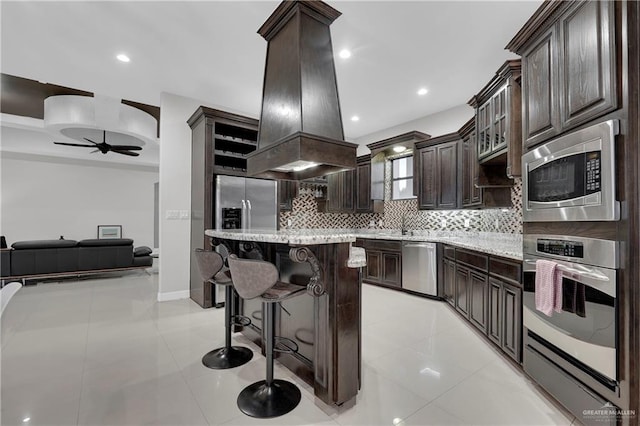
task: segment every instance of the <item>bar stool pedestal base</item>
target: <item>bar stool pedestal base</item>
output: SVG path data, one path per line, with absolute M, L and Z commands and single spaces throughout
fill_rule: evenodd
M 284 380 L 274 379 L 269 387 L 264 379 L 254 383 L 244 389 L 238 396 L 237 403 L 240 410 L 246 415 L 257 418 L 270 418 L 283 415 L 293 410 L 299 403 L 301 399 L 301 393 L 298 387 L 292 383 Z
M 249 348 L 234 346 L 226 347 L 213 350 L 204 355 L 202 359 L 202 362 L 206 367 L 214 369 L 228 369 L 243 365 L 252 359 L 253 353 Z

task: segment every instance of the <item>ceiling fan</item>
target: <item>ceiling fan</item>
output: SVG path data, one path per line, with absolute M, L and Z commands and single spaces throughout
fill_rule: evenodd
M 123 155 L 134 156 L 139 156 L 139 153 L 130 151 L 137 151 L 142 150 L 142 147 L 133 145 L 111 145 L 106 142 L 106 131 L 103 131 L 103 139 L 102 143 L 98 143 L 85 137 L 82 138 L 94 145 L 81 144 L 58 142 L 54 142 L 54 144 L 70 146 L 82 147 L 97 148 L 91 153 L 97 152 L 101 152 L 106 155 L 109 151 Z

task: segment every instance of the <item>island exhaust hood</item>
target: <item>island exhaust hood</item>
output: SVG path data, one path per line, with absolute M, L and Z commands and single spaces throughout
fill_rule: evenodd
M 339 12 L 322 1 L 283 1 L 257 32 L 268 41 L 263 90 L 263 96 L 258 139 L 258 149 L 247 156 L 247 175 L 264 178 L 298 180 L 316 177 L 356 168 L 356 144 L 345 142 L 342 123 L 329 25 L 340 16 Z

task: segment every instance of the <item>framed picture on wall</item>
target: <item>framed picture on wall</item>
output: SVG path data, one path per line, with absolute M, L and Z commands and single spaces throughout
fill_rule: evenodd
M 122 234 L 122 225 L 98 225 L 97 230 L 98 228 L 98 239 L 116 239 L 121 238 Z

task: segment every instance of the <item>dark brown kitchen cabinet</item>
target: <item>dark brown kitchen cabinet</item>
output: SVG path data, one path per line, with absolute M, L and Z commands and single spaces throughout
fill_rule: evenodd
M 371 192 L 371 164 L 370 155 L 362 156 L 357 158 L 355 186 L 356 195 L 355 193 L 356 202 L 355 211 L 358 213 L 368 213 L 373 212 L 374 208 Z
M 418 175 L 413 177 L 418 180 L 418 209 L 455 209 L 460 207 L 462 195 L 461 182 L 458 178 L 460 142 L 460 137 L 457 132 L 415 143 L 415 160 L 418 164 L 416 168 Z
M 278 180 L 278 198 L 280 211 L 288 211 L 292 210 L 293 204 L 293 199 L 298 196 L 299 188 L 299 182 L 295 181 L 283 180 Z
M 483 190 L 475 185 L 475 180 L 477 179 L 478 169 L 476 142 L 475 118 L 471 118 L 458 132 L 463 139 L 462 144 L 462 207 L 467 208 L 474 208 L 481 207 L 483 202 Z
M 443 261 L 444 268 L 443 269 L 443 277 L 444 281 L 443 292 L 444 290 L 443 297 L 446 302 L 455 307 L 455 281 L 456 277 L 455 268 L 455 260 L 451 260 L 446 258 Z
M 544 34 L 522 55 L 522 95 L 523 121 L 522 125 L 524 142 L 525 146 L 532 146 L 542 141 L 550 138 L 560 133 L 560 127 L 558 109 L 558 52 L 557 32 L 554 26 Z
M 503 322 L 502 317 L 502 283 L 494 278 L 489 280 L 489 293 L 487 330 L 487 337 L 497 345 L 501 347 L 502 337 L 501 327 Z
M 502 333 L 502 342 L 501 346 L 503 350 L 515 360 L 519 362 L 521 358 L 522 315 L 521 308 L 522 310 L 522 290 L 520 287 L 503 282 L 502 293 L 502 314 L 503 324 L 501 329 Z
M 520 60 L 511 60 L 505 62 L 490 82 L 468 102 L 476 111 L 476 124 L 477 158 L 479 163 L 490 167 L 501 166 L 505 177 L 513 178 L 521 176 L 521 156 L 522 152 L 521 129 L 521 96 L 520 79 L 521 65 Z
M 615 23 L 614 1 L 586 1 L 571 8 L 559 22 L 560 85 L 561 124 L 563 131 L 589 121 L 616 108 L 616 86 Z
M 456 266 L 456 280 L 455 287 L 456 291 L 455 298 L 456 302 L 455 304 L 456 310 L 462 314 L 465 318 L 469 318 L 469 307 L 470 285 L 470 270 L 462 265 L 458 264 Z
M 212 285 L 202 281 L 194 254 L 195 248 L 210 249 L 210 239 L 204 235 L 204 230 L 214 228 L 214 175 L 219 174 L 246 176 L 246 154 L 257 149 L 258 120 L 201 106 L 193 114 L 187 122 L 192 132 L 191 161 L 191 215 L 190 298 L 204 308 L 212 307 L 213 303 Z
M 560 15 L 555 21 L 551 20 L 548 28 L 544 28 L 534 37 L 523 29 L 506 47 L 522 56 L 523 135 L 525 147 L 531 147 L 616 109 L 618 105 L 617 84 L 615 20 L 616 1 L 584 1 L 559 4 L 558 8 Z
M 402 245 L 400 241 L 396 241 L 369 239 L 357 239 L 356 245 L 365 249 L 367 261 L 367 266 L 364 268 L 363 281 L 372 284 L 376 284 L 396 288 L 401 288 L 402 277 L 401 264 L 401 253 Z
M 522 263 L 514 260 L 488 255 L 474 251 L 445 245 L 443 249 L 443 282 L 444 299 L 462 316 L 481 331 L 488 339 L 499 347 L 504 353 L 518 362 L 521 362 L 522 328 Z
M 327 176 L 327 197 L 326 208 L 327 212 L 336 213 L 351 213 L 355 212 L 355 196 L 354 192 L 355 182 L 355 169 L 331 174 Z
M 505 353 L 515 360 L 519 362 L 521 357 L 522 314 L 521 310 L 522 303 L 521 299 L 522 295 L 522 290 L 520 287 L 492 277 L 489 280 L 489 308 L 490 314 L 487 334 L 490 340 L 500 346 Z
M 378 251 L 366 250 L 366 255 L 367 265 L 365 271 L 364 280 L 372 282 L 380 282 L 382 279 L 382 253 Z
M 469 318 L 472 324 L 474 325 L 484 333 L 486 333 L 487 329 L 488 305 L 488 278 L 486 274 L 473 271 L 471 271 L 469 278 L 469 299 L 470 303 L 469 310 Z
M 400 287 L 401 285 L 401 260 L 400 253 L 383 252 L 382 255 L 383 272 L 381 282 L 388 285 Z

